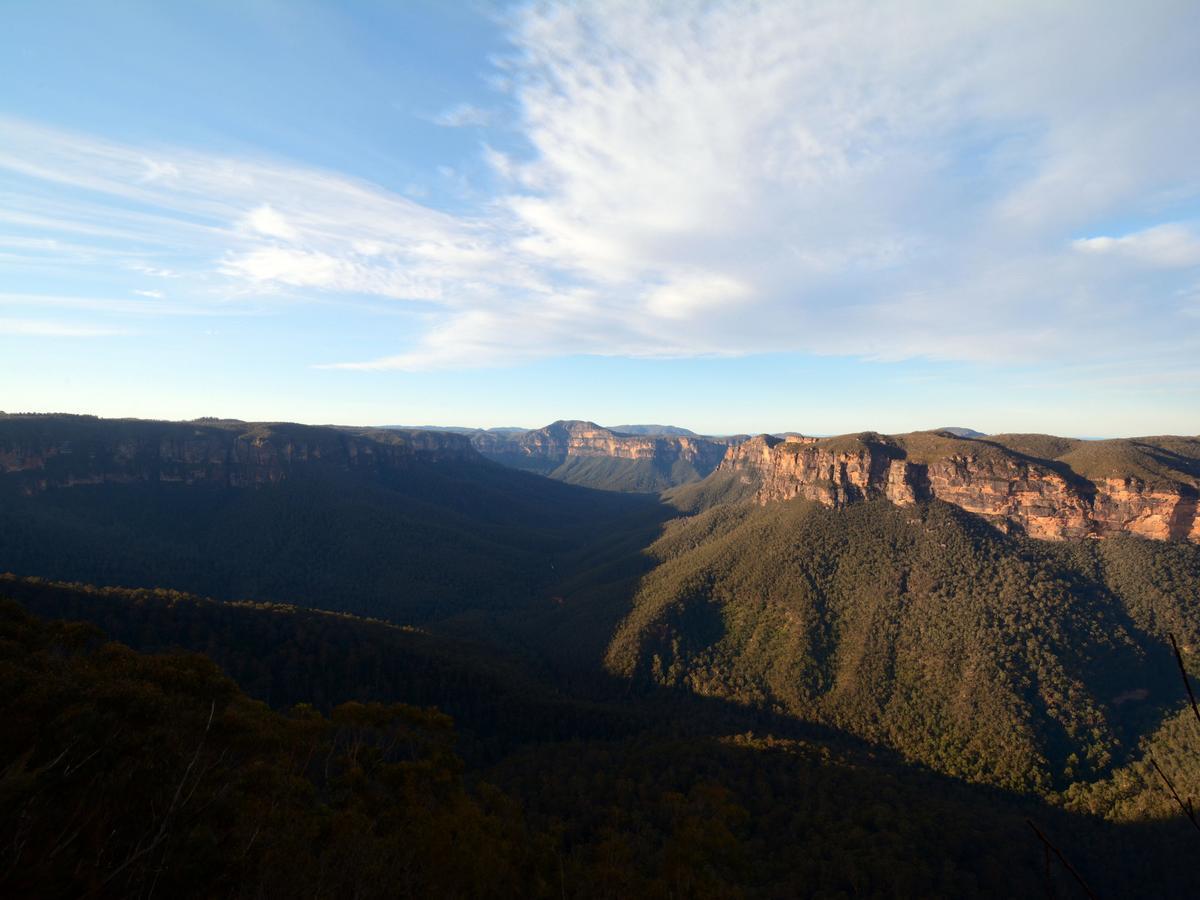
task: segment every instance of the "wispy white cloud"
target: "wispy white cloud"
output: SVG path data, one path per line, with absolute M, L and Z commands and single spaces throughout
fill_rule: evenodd
M 584 353 L 664 357 L 786 351 L 1001 362 L 1185 358 L 1200 352 L 1193 301 L 1180 298 L 1199 254 L 1200 183 L 1193 151 L 1200 139 L 1200 7 L 1182 0 L 1135 8 L 1126 4 L 797 2 L 656 4 L 531 2 L 509 14 L 514 53 L 500 64 L 523 141 L 506 151 L 484 143 L 480 154 L 505 188 L 468 215 L 449 215 L 413 199 L 345 176 L 272 160 L 228 159 L 179 149 L 133 147 L 12 122 L 0 122 L 0 200 L 21 233 L 120 250 L 125 267 L 235 296 L 374 297 L 422 309 L 420 337 L 380 360 L 321 360 L 337 367 L 378 369 L 486 365 L 552 355 Z M 486 112 L 464 104 L 437 115 L 442 125 L 486 127 Z M 1130 234 L 1113 228 L 1121 221 L 1161 223 Z
M 151 182 L 164 179 L 169 180 L 179 179 L 181 172 L 174 163 L 167 161 L 161 161 L 143 158 L 144 170 L 140 180 L 144 182 Z
M 493 112 L 471 104 L 463 103 L 448 108 L 440 112 L 432 118 L 433 122 L 444 127 L 482 127 L 490 124 L 493 118 Z
M 105 337 L 130 334 L 128 329 L 97 325 L 46 320 L 0 317 L 0 336 L 48 337 L 61 338 L 82 338 Z
M 132 271 L 136 271 L 157 278 L 175 279 L 181 277 L 180 273 L 169 269 L 145 265 L 145 264 L 136 263 L 129 266 Z
M 497 231 L 488 223 L 453 217 L 376 187 L 344 176 L 276 162 L 223 158 L 182 150 L 157 150 L 152 178 L 145 178 L 148 157 L 141 149 L 17 121 L 2 120 L 5 151 L 0 151 L 0 182 L 19 213 L 8 216 L 7 228 L 53 236 L 67 232 L 90 237 L 92 247 L 124 257 L 124 269 L 160 278 L 204 282 L 209 293 L 305 288 L 328 292 L 367 293 L 396 299 L 453 304 L 495 294 L 493 282 L 528 285 L 537 279 L 497 245 Z M 4 235 L 5 217 L 0 214 L 0 240 Z M 170 260 L 161 265 L 146 258 Z
M 161 293 L 152 291 L 133 291 L 148 299 L 113 298 L 109 297 L 10 292 L 0 292 L 0 307 L 5 307 L 22 313 L 32 311 L 36 315 L 51 309 L 96 313 L 114 317 L 146 317 L 185 316 L 190 317 L 218 315 L 222 317 L 255 313 L 253 309 L 230 309 L 221 305 L 173 302 L 163 302 L 165 298 Z
M 1120 257 L 1150 266 L 1168 268 L 1186 268 L 1200 265 L 1200 235 L 1193 229 L 1180 224 L 1171 223 L 1158 226 L 1119 237 L 1103 236 L 1077 239 L 1073 243 L 1076 249 L 1091 254 Z
M 294 239 L 298 234 L 285 218 L 268 205 L 263 205 L 250 212 L 243 220 L 245 225 L 258 234 L 287 240 Z
M 1145 354 L 1186 354 L 1200 350 L 1200 335 L 1169 301 L 1171 285 L 1141 281 L 1136 264 L 1183 265 L 1191 245 L 1173 228 L 1153 229 L 1116 265 L 1096 266 L 1069 241 L 1097 217 L 1152 215 L 1168 195 L 1200 203 L 1190 148 L 1200 141 L 1200 71 L 1196 8 L 1169 3 L 1148 12 L 1111 6 L 1013 4 L 988 9 L 928 3 L 891 7 L 852 2 L 653 6 L 619 2 L 581 5 L 531 4 L 512 19 L 518 51 L 505 65 L 532 152 L 519 159 L 485 145 L 484 159 L 512 188 L 499 205 L 511 218 L 498 220 L 513 252 L 571 287 L 459 312 L 432 330 L 417 350 L 366 364 L 406 368 L 571 351 L 664 356 L 799 350 L 892 359 L 912 357 L 1031 362 L 1077 358 L 1140 347 Z M 1165 343 L 1142 326 L 1151 311 L 1170 337 Z

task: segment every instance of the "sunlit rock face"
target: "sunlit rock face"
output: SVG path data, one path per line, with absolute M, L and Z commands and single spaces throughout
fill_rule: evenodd
M 410 467 L 417 462 L 483 461 L 465 436 L 436 432 L 359 430 L 296 425 L 205 421 L 178 423 L 131 420 L 103 420 L 79 416 L 0 416 L 0 473 L 26 495 L 51 488 L 87 484 L 156 482 L 242 486 L 275 483 L 306 469 L 383 472 Z
M 954 435 L 937 433 L 890 436 L 866 434 L 810 441 L 782 440 L 764 434 L 729 448 L 719 469 L 740 472 L 748 482 L 757 483 L 756 499 L 762 503 L 801 497 L 834 507 L 865 499 L 883 498 L 902 506 L 926 499 L 940 499 L 983 517 L 1004 530 L 1018 529 L 1032 537 L 1056 540 L 1105 536 L 1124 532 L 1160 540 L 1200 540 L 1200 521 L 1197 517 L 1197 489 L 1185 460 L 1175 482 L 1152 484 L 1136 476 L 1086 478 L 1059 460 L 1040 460 L 988 441 L 961 439 Z
M 476 448 L 485 455 L 502 456 L 521 456 L 561 462 L 569 457 L 608 457 L 617 459 L 652 460 L 668 465 L 677 461 L 689 462 L 703 475 L 715 470 L 725 455 L 727 444 L 721 441 L 695 436 L 623 434 L 590 422 L 563 420 L 540 429 L 512 435 L 501 435 L 489 432 L 478 432 L 471 437 Z
M 1161 489 L 1148 489 L 1144 483 L 1134 478 L 1108 478 L 1098 483 L 1094 512 L 1097 524 L 1106 531 L 1126 531 L 1155 539 L 1185 539 L 1200 543 L 1200 521 L 1196 491 Z
M 177 423 L 50 415 L 0 416 L 0 474 L 3 484 L 30 495 L 50 488 L 85 484 L 153 482 L 245 486 L 274 483 L 313 468 L 385 475 L 423 463 L 486 463 L 483 457 L 544 461 L 549 466 L 576 456 L 689 464 L 701 477 L 715 471 L 736 472 L 755 489 L 755 499 L 762 504 L 802 497 L 834 508 L 866 499 L 885 499 L 900 506 L 936 498 L 983 517 L 997 527 L 1051 540 L 1099 538 L 1122 532 L 1152 539 L 1200 542 L 1200 438 L 1152 438 L 1087 443 L 1043 436 L 1017 436 L 1060 443 L 1065 452 L 1051 459 L 1005 445 L 1005 437 L 966 439 L 943 431 L 891 436 L 871 433 L 819 439 L 793 435 L 782 438 L 766 435 L 734 441 L 677 435 L 629 435 L 582 421 L 560 421 L 541 429 L 510 435 L 482 432 L 467 435 L 428 431 L 374 430 L 209 420 Z

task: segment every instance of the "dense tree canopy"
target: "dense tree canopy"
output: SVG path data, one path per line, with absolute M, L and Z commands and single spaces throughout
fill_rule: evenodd
M 1189 648 L 1195 644 L 1200 618 L 1200 547 L 1130 539 L 1055 545 L 1003 535 L 956 508 L 937 503 L 902 509 L 880 501 L 832 511 L 802 500 L 762 507 L 720 505 L 700 515 L 672 523 L 651 550 L 659 564 L 646 578 L 608 650 L 608 665 L 620 675 L 767 707 L 848 730 L 956 777 L 1043 792 L 1102 775 L 1136 751 L 1137 743 L 1181 698 L 1166 632 L 1177 631 Z
M 1200 896 L 1199 835 L 1182 812 L 1200 793 L 1200 724 L 1190 711 L 1168 636 L 1176 637 L 1185 669 L 1195 670 L 1200 649 L 1200 546 L 1125 536 L 1053 544 L 1002 533 L 955 506 L 864 502 L 834 510 L 801 500 L 758 506 L 743 475 L 724 471 L 656 496 L 592 490 L 460 457 L 386 467 L 298 466 L 285 479 L 247 486 L 128 477 L 118 482 L 84 478 L 103 422 L 80 420 L 78 442 L 50 462 L 56 481 L 35 468 L 0 480 L 0 573 L 0 637 L 0 894 L 53 896 L 840 897 L 1081 895 L 1058 852 L 1104 896 Z M 1149 476 L 1179 465 L 1168 442 L 1098 446 L 1013 434 L 989 446 L 1075 462 L 1099 473 L 1127 463 Z M 599 461 L 573 474 L 645 489 L 658 472 Z M 335 455 L 345 435 L 265 426 L 246 440 L 328 440 Z M 913 451 L 951 438 L 906 435 Z M 134 422 L 117 429 L 143 441 L 148 425 Z M 1029 823 L 1056 844 L 1047 853 Z

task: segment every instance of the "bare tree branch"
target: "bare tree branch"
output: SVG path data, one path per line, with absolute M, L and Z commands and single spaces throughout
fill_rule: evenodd
M 156 848 L 167 837 L 167 830 L 189 776 L 196 764 L 206 743 L 215 712 L 215 699 L 210 706 L 210 712 L 203 735 L 176 789 L 170 805 L 163 815 L 160 827 L 154 838 L 147 845 L 138 848 L 98 886 L 87 895 L 89 896 L 100 890 L 138 859 Z
M 1184 685 L 1189 698 L 1192 710 L 1198 722 L 1200 722 L 1200 710 L 1188 677 L 1179 647 L 1174 634 L 1169 632 L 1169 636 Z
M 1175 787 L 1171 781 L 1155 760 L 1151 756 L 1150 761 L 1153 767 L 1163 781 L 1173 798 L 1185 815 L 1197 830 L 1200 830 L 1200 822 L 1195 814 L 1193 805 L 1190 799 L 1185 802 L 1178 793 Z
M 1045 849 L 1053 854 L 1081 887 L 1091 900 L 1098 900 L 1097 896 L 1086 883 L 1078 872 L 1067 860 L 1058 848 L 1053 844 L 1049 840 L 1031 820 L 1026 819 L 1027 823 L 1042 843 Z

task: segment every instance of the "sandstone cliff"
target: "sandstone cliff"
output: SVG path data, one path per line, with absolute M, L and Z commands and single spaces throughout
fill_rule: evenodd
M 179 423 L 138 420 L 105 420 L 84 416 L 32 416 L 0 416 L 0 477 L 24 493 L 81 484 L 157 482 L 243 486 L 278 482 L 295 472 L 314 467 L 378 473 L 410 467 L 418 462 L 483 461 L 465 436 L 433 432 L 404 432 L 206 420 Z
M 1200 541 L 1197 501 L 1200 491 L 1200 438 L 1145 438 L 1122 441 L 1083 442 L 1040 436 L 999 436 L 994 439 L 964 439 L 949 433 L 936 432 L 894 436 L 870 433 L 817 440 L 784 440 L 764 435 L 730 448 L 720 468 L 756 485 L 756 498 L 760 503 L 802 497 L 833 507 L 864 499 L 883 498 L 900 505 L 936 498 L 977 514 L 1006 530 L 1016 528 L 1034 537 L 1049 539 L 1100 537 L 1124 531 L 1149 538 Z M 1039 457 L 1030 451 L 1058 450 L 1053 456 Z
M 483 456 L 579 484 L 623 490 L 657 491 L 702 479 L 715 471 L 743 482 L 760 503 L 802 497 L 833 507 L 877 497 L 902 505 L 936 498 L 981 516 L 1004 530 L 1016 529 L 1042 539 L 1097 538 L 1117 533 L 1200 543 L 1200 438 L 1160 437 L 1088 442 L 1043 435 L 1000 435 L 971 440 L 943 431 L 891 436 L 870 433 L 818 439 L 793 434 L 783 438 L 765 435 L 739 442 L 690 436 L 628 435 L 587 422 L 561 421 L 538 430 L 514 434 L 358 429 L 208 420 L 178 423 L 135 420 L 104 420 L 86 416 L 0 415 L 0 485 L 27 493 L 80 484 L 160 482 L 238 486 L 272 483 L 315 468 L 382 475 L 424 463 L 483 462 Z
M 540 429 L 509 435 L 480 431 L 471 436 L 472 443 L 484 455 L 497 461 L 573 481 L 611 487 L 624 487 L 623 479 L 634 470 L 632 466 L 585 467 L 580 462 L 612 460 L 639 464 L 644 476 L 633 489 L 659 490 L 673 485 L 705 477 L 719 465 L 724 456 L 729 441 L 689 435 L 643 435 L 622 433 L 590 422 L 561 420 Z

